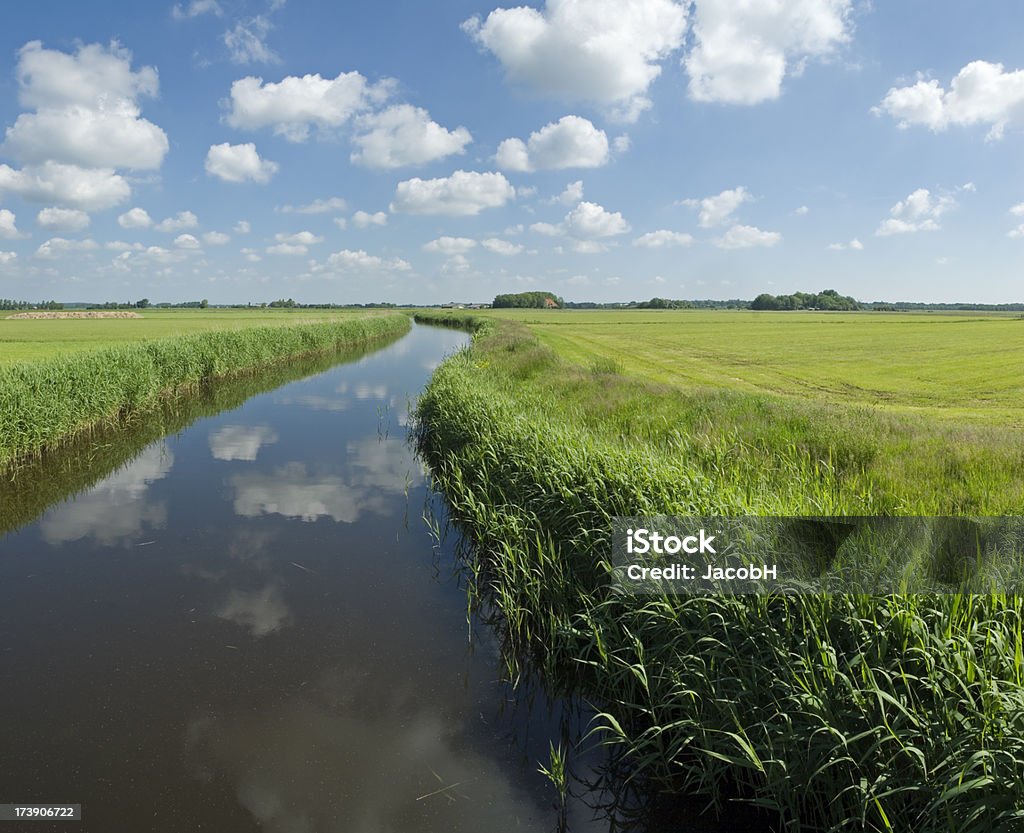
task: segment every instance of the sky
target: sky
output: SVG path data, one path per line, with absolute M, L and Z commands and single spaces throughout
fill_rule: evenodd
M 571 300 L 614 301 L 651 298 L 739 298 L 832 288 L 862 300 L 1021 302 L 1024 298 L 1024 7 L 1018 0 L 868 2 L 857 0 L 535 0 L 532 6 L 500 6 L 492 0 L 381 0 L 371 3 L 235 0 L 88 4 L 39 0 L 4 8 L 0 49 L 0 297 L 30 300 L 267 302 L 288 297 L 307 303 L 490 301 L 496 293 L 546 289 Z

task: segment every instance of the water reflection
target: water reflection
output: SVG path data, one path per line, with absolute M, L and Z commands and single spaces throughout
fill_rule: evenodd
M 303 462 L 292 462 L 279 467 L 268 473 L 250 473 L 235 475 L 229 480 L 234 491 L 234 511 L 242 517 L 257 517 L 263 514 L 277 514 L 310 522 L 326 517 L 342 523 L 353 523 L 366 511 L 384 512 L 387 507 L 375 490 L 351 485 L 338 475 L 313 470 Z
M 174 462 L 174 456 L 165 443 L 159 442 L 149 447 L 130 463 L 102 480 L 84 495 L 72 502 L 63 504 L 48 512 L 40 522 L 40 532 L 46 542 L 54 545 L 91 537 L 97 544 L 126 546 L 139 540 L 144 530 L 163 528 L 168 517 L 165 502 L 148 499 L 147 492 L 151 484 L 167 476 Z
M 280 587 L 275 584 L 269 584 L 259 590 L 249 591 L 234 589 L 230 591 L 227 598 L 215 614 L 219 618 L 231 621 L 248 630 L 251 636 L 260 637 L 278 631 L 289 623 L 291 616 Z
M 228 425 L 210 434 L 209 441 L 211 452 L 215 459 L 228 461 L 236 460 L 255 461 L 261 447 L 278 442 L 278 436 L 274 430 L 266 425 L 249 426 L 235 425 Z

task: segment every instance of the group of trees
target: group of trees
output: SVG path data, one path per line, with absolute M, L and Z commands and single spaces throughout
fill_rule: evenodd
M 65 308 L 63 304 L 52 300 L 43 302 L 31 302 L 0 298 L 0 310 L 61 310 Z
M 757 296 L 750 304 L 750 309 L 755 310 L 859 310 L 863 308 L 861 304 L 850 296 L 841 296 L 836 290 L 828 289 L 816 294 L 799 292 L 788 295 L 781 295 L 777 296 L 766 293 Z
M 535 291 L 509 294 L 500 294 L 495 296 L 492 306 L 496 308 L 533 308 L 564 307 L 563 299 L 551 292 Z

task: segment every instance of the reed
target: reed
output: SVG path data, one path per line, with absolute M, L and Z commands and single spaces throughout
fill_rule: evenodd
M 194 389 L 211 380 L 246 373 L 254 373 L 281 362 L 400 335 L 411 326 L 406 315 L 391 315 L 345 319 L 329 322 L 211 331 L 66 354 L 35 362 L 23 362 L 0 367 L 0 469 L 11 469 L 15 464 L 104 426 L 121 425 L 156 407 L 163 397 L 185 390 Z
M 554 692 L 582 692 L 602 709 L 594 736 L 626 750 L 635 775 L 659 783 L 666 792 L 701 794 L 716 808 L 738 799 L 773 812 L 786 830 L 977 831 L 1024 829 L 1024 604 L 1019 596 L 947 594 L 625 597 L 612 591 L 609 535 L 614 515 L 797 514 L 996 514 L 1020 505 L 1020 475 L 1005 465 L 988 471 L 971 454 L 997 461 L 1018 454 L 993 442 L 1004 435 L 971 433 L 975 445 L 943 452 L 950 427 L 906 417 L 652 385 L 617 374 L 614 367 L 569 365 L 520 327 L 464 317 L 451 323 L 478 331 L 474 344 L 439 367 L 417 406 L 417 440 L 455 519 L 474 544 L 471 564 L 479 602 L 500 611 L 506 659 L 512 678 L 538 667 Z M 955 482 L 954 472 L 972 472 L 966 483 Z M 912 459 L 930 449 L 932 459 Z

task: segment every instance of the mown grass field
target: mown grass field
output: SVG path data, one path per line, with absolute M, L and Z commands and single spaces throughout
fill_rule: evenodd
M 297 324 L 301 322 L 338 320 L 374 313 L 362 310 L 230 310 L 208 309 L 158 310 L 149 309 L 138 311 L 142 319 L 27 320 L 10 318 L 16 312 L 0 311 L 0 366 L 17 362 L 34 361 L 64 354 L 104 348 L 128 342 L 159 339 L 203 331 Z
M 548 346 L 566 360 L 588 366 L 599 360 L 617 362 L 623 372 L 649 380 L 687 387 L 705 387 L 806 398 L 913 413 L 961 423 L 1024 426 L 1024 320 L 1020 316 L 973 313 L 848 313 L 709 311 L 488 310 L 483 314 L 526 324 Z

